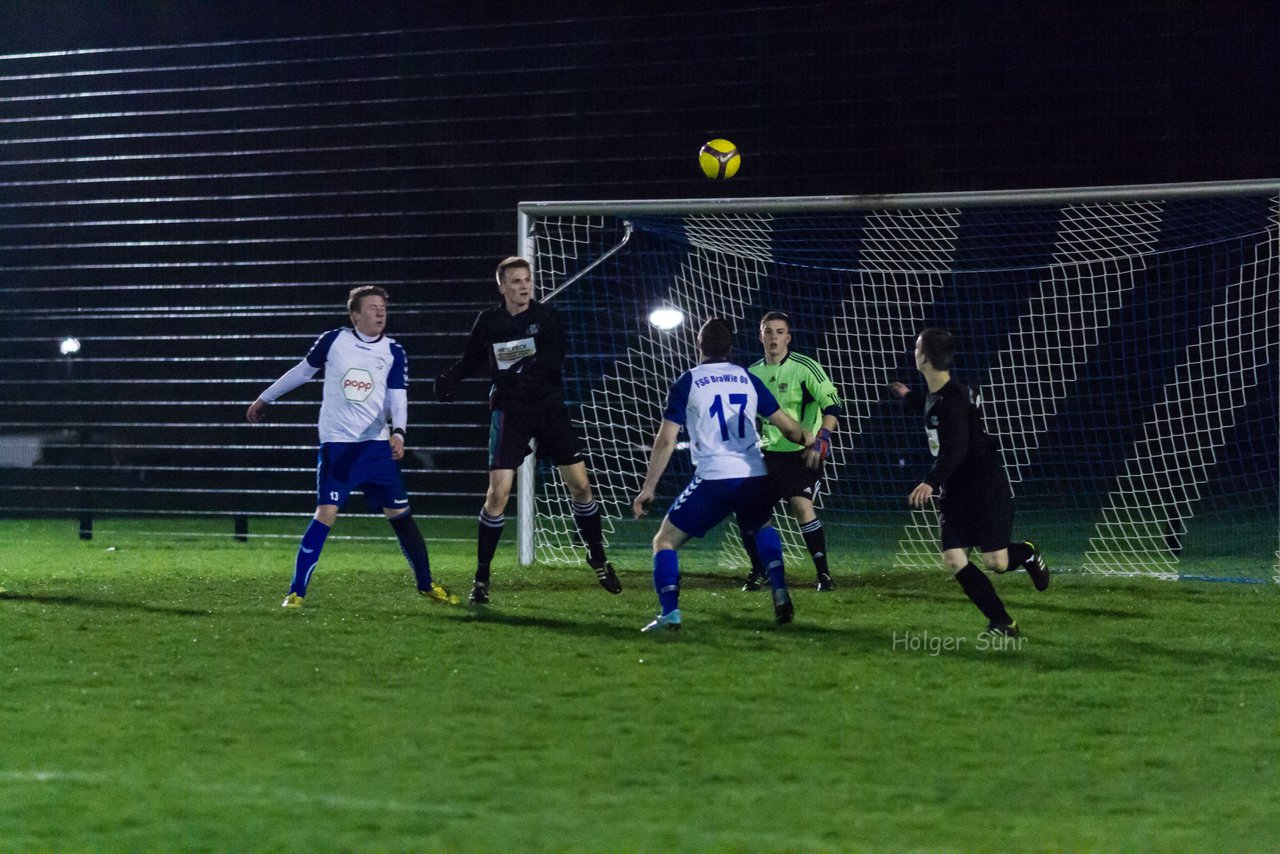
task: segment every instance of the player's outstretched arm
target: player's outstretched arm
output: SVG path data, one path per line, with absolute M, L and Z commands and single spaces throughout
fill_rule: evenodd
M 257 398 L 250 406 L 246 414 L 247 420 L 252 423 L 261 423 L 265 418 L 265 413 L 268 406 L 280 397 L 295 389 L 308 381 L 318 373 L 319 367 L 312 364 L 305 358 L 283 375 Z
M 653 502 L 657 484 L 665 471 L 673 453 L 680 429 L 680 425 L 670 421 L 664 420 L 655 436 L 644 483 L 632 506 L 634 519 L 647 515 L 649 505 Z
M 893 397 L 901 401 L 907 413 L 919 414 L 923 413 L 925 401 L 925 395 L 918 390 L 913 391 L 909 386 L 897 381 L 886 384 L 886 388 Z
M 787 440 L 809 449 L 814 443 L 815 439 L 814 435 L 804 428 L 793 418 L 780 408 L 767 417 L 767 420 L 779 429 Z

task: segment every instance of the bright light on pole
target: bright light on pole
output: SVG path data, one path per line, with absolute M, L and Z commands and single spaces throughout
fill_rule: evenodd
M 678 309 L 667 307 L 652 310 L 649 316 L 649 322 L 658 329 L 665 330 L 673 329 L 681 324 L 685 318 L 683 312 Z

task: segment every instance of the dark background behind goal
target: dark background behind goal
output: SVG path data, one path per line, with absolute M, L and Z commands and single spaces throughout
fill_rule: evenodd
M 264 428 L 244 425 L 243 408 L 327 329 L 345 322 L 342 303 L 353 284 L 380 282 L 392 292 L 392 333 L 407 346 L 413 373 L 409 481 L 418 506 L 433 513 L 473 514 L 484 488 L 482 383 L 469 383 L 463 405 L 430 403 L 427 380 L 457 354 L 474 313 L 491 299 L 494 262 L 515 250 L 515 207 L 521 200 L 867 194 L 1269 178 L 1280 176 L 1277 14 L 1270 3 L 792 3 L 642 4 L 276 3 L 218 2 L 10 2 L 0 7 L 0 304 L 8 313 L 0 353 L 9 380 L 0 394 L 0 515 L 136 512 L 195 517 L 309 513 L 318 382 L 292 394 Z M 745 154 L 741 174 L 729 183 L 708 182 L 697 170 L 696 148 L 711 136 L 731 138 Z M 59 354 L 65 336 L 81 341 L 79 354 Z

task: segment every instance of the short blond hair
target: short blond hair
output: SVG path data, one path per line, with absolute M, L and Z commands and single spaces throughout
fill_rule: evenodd
M 504 283 L 503 277 L 507 269 L 523 267 L 531 272 L 531 264 L 525 259 L 518 256 L 510 256 L 501 261 L 498 265 L 496 271 L 496 279 L 499 286 Z

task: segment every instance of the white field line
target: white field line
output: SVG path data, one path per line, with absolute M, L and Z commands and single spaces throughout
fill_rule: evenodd
M 197 783 L 184 786 L 188 791 L 217 795 L 221 800 L 245 803 L 279 802 L 283 804 L 311 803 L 331 808 L 370 812 L 388 812 L 434 814 L 461 814 L 462 810 L 434 803 L 422 804 L 411 804 L 393 800 L 376 800 L 353 798 L 339 794 L 308 792 L 289 788 L 221 783 Z M 106 773 L 65 770 L 36 769 L 24 771 L 16 770 L 0 770 L 0 786 L 7 784 L 55 784 L 62 783 L 107 786 L 124 786 L 120 775 Z M 166 785 L 172 788 L 183 788 L 181 784 L 171 780 Z

